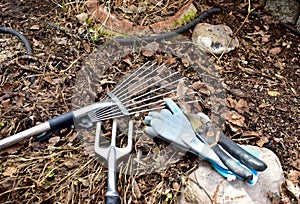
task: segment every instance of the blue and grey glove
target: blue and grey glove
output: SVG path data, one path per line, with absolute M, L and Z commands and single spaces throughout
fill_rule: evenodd
M 199 156 L 199 157 L 209 161 L 220 174 L 229 179 L 234 179 L 236 176 L 241 179 L 246 181 L 251 184 L 255 184 L 257 171 L 263 171 L 267 167 L 265 163 L 246 151 L 238 145 L 230 140 L 221 132 L 216 130 L 210 123 L 209 119 L 205 114 L 201 113 L 197 115 L 190 115 L 186 116 L 176 104 L 170 99 L 166 99 L 165 103 L 168 109 L 164 109 L 160 112 L 150 112 L 148 116 L 146 116 L 145 121 L 147 125 L 145 132 L 152 136 L 158 137 L 174 144 Z

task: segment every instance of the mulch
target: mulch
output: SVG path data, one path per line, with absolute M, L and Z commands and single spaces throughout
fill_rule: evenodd
M 238 143 L 255 145 L 271 149 L 279 157 L 286 179 L 297 185 L 300 173 L 299 150 L 300 119 L 299 102 L 300 84 L 299 80 L 300 72 L 299 56 L 300 52 L 300 38 L 279 26 L 277 21 L 267 13 L 262 13 L 261 19 L 251 16 L 245 20 L 245 15 L 233 11 L 210 16 L 205 22 L 213 24 L 225 24 L 235 32 L 240 44 L 239 48 L 219 58 L 215 56 L 209 56 L 209 61 L 214 61 L 225 94 L 223 106 L 231 113 L 223 115 L 224 123 L 223 129 L 227 136 Z M 75 16 L 85 11 L 84 1 L 59 3 L 55 1 L 43 1 L 31 0 L 25 1 L 5 0 L 0 3 L 2 26 L 14 28 L 26 36 L 33 46 L 34 56 L 27 56 L 23 46 L 16 37 L 1 34 L 0 45 L 0 139 L 34 126 L 78 107 L 78 79 L 84 71 L 85 63 L 95 49 L 101 49 L 104 45 L 81 39 L 75 35 L 63 33 L 52 28 L 44 22 L 52 22 L 78 33 L 85 33 L 92 30 L 97 23 L 92 21 L 88 24 L 81 24 Z M 103 201 L 107 182 L 107 170 L 103 162 L 98 162 L 78 137 L 85 134 L 83 130 L 77 131 L 71 128 L 67 128 L 54 134 L 49 141 L 42 143 L 37 142 L 32 138 L 0 152 L 0 203 L 98 203 Z M 168 144 L 156 138 L 151 138 L 141 134 L 134 140 L 134 153 L 140 152 L 144 157 L 144 171 L 133 171 L 129 162 L 121 164 L 122 171 L 127 173 L 118 175 L 118 188 L 124 203 L 177 203 L 181 187 L 185 187 L 188 173 L 197 167 L 197 158 L 191 154 L 178 152 L 176 148 L 164 149 Z M 158 49 L 149 52 L 132 52 L 120 59 L 116 59 L 106 71 L 104 75 L 98 78 L 103 83 L 92 83 L 91 89 L 86 90 L 86 94 L 92 98 L 82 98 L 83 102 L 98 101 L 105 96 L 106 92 L 114 87 L 124 74 L 149 60 L 172 64 L 196 86 L 193 70 L 185 70 L 188 60 Z M 155 2 L 151 1 L 147 6 L 138 1 L 130 5 L 118 1 L 113 1 L 113 10 L 119 18 L 130 19 L 138 24 L 149 24 L 164 20 L 178 11 L 184 2 L 172 3 L 168 1 Z M 247 4 L 218 1 L 214 2 L 207 1 L 203 4 L 194 3 L 199 12 L 214 6 L 246 8 Z M 297 203 L 290 186 L 286 186 L 281 195 L 272 195 L 283 203 Z M 198 88 L 204 100 L 204 108 L 207 114 L 213 114 L 207 89 Z M 167 159 L 169 164 L 161 170 L 148 174 L 153 165 L 162 164 Z M 138 131 L 142 131 L 143 123 L 137 120 Z M 183 37 L 190 38 L 192 31 L 188 31 Z M 103 50 L 103 55 L 110 54 L 109 50 Z M 136 8 L 140 8 L 139 12 L 133 12 Z M 111 124 L 106 123 L 108 131 Z M 151 8 L 143 11 L 144 6 Z M 132 11 L 124 10 L 126 6 Z

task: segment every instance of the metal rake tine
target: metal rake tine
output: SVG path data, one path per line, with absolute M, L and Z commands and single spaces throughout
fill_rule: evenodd
M 137 74 L 140 70 L 142 70 L 145 66 L 149 64 L 150 62 L 148 61 L 135 71 L 125 78 L 125 80 L 121 82 L 121 83 L 116 86 L 112 92 L 116 95 L 118 95 L 118 92 L 123 89 L 122 88 L 128 84 L 140 75 L 155 65 L 157 63 L 154 63 L 147 68 L 142 71 L 141 73 Z M 134 76 L 134 78 L 130 78 L 133 76 Z
M 170 78 L 175 75 L 179 73 L 180 72 L 175 72 L 171 74 L 155 82 L 154 82 L 146 87 L 143 88 L 135 92 L 135 95 L 142 92 L 142 91 L 146 91 L 146 89 L 148 89 L 150 87 L 154 86 L 167 79 Z M 150 91 L 150 92 L 145 93 L 141 95 L 131 99 L 131 100 L 135 100 L 145 96 L 146 95 L 153 93 L 164 88 L 168 87 L 168 86 L 178 82 L 180 80 L 185 78 L 181 78 L 181 79 L 176 80 L 169 83 L 160 87 Z M 125 104 L 129 102 L 129 100 L 125 100 L 131 97 L 132 97 L 132 93 L 131 95 L 127 95 L 125 98 L 121 98 L 120 101 L 125 103 L 123 104 Z
M 123 91 L 117 94 L 114 93 L 117 97 L 121 99 L 125 94 L 126 96 L 126 90 L 132 88 L 131 91 L 132 92 L 141 86 L 152 80 L 152 79 L 150 76 L 148 79 L 147 78 L 148 76 L 152 74 L 159 69 L 165 65 L 163 64 L 157 67 L 153 70 L 144 76 L 143 77 L 143 78 L 139 80 L 135 83 L 131 84 L 129 83 L 125 84 L 130 86 L 126 87 L 127 89 L 125 89 L 124 90 L 125 86 L 124 86 L 120 88 L 124 88 L 123 89 Z M 142 82 L 144 83 L 138 84 L 143 80 L 146 79 L 147 79 L 146 81 Z M 152 67 L 154 64 L 152 65 L 148 68 L 143 71 L 147 71 L 150 67 Z M 130 82 L 134 80 L 132 78 L 132 80 Z M 135 78 L 138 76 L 134 77 Z M 123 95 L 120 95 L 121 94 Z

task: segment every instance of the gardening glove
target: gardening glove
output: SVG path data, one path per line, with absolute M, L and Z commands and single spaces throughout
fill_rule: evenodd
M 203 113 L 199 113 L 196 115 L 192 115 L 194 114 L 187 115 L 195 132 L 199 139 L 208 144 L 219 157 L 224 164 L 234 173 L 240 178 L 246 180 L 250 184 L 254 185 L 257 180 L 257 171 L 263 171 L 268 167 L 264 162 L 257 158 L 259 155 L 258 153 L 247 149 L 235 143 L 227 137 L 220 131 L 217 130 L 212 124 L 208 116 Z
M 204 140 L 198 138 L 194 130 L 192 125 L 188 119 L 177 105 L 170 99 L 166 99 L 165 102 L 168 109 L 164 109 L 160 112 L 150 112 L 148 116 L 146 116 L 145 121 L 147 125 L 145 131 L 148 135 L 159 137 L 164 140 L 168 141 L 187 150 L 212 163 L 215 169 L 222 175 L 227 178 L 232 180 L 237 176 L 241 179 L 247 180 L 248 181 L 253 180 L 253 174 L 255 173 L 250 172 L 245 169 L 246 173 L 239 175 L 232 172 L 221 160 L 217 154 L 214 150 L 210 148 L 209 144 Z M 201 119 L 201 122 L 206 122 Z

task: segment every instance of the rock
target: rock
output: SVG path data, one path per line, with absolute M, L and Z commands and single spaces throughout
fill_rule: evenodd
M 179 203 L 185 204 L 190 203 L 214 203 L 247 204 L 261 204 L 272 203 L 268 196 L 274 196 L 279 195 L 282 183 L 284 183 L 284 177 L 280 162 L 275 154 L 271 151 L 265 148 L 261 148 L 252 146 L 246 146 L 262 154 L 262 159 L 269 167 L 264 171 L 259 173 L 258 177 L 258 181 L 253 187 L 240 180 L 228 181 L 216 172 L 209 163 L 205 161 L 201 161 L 198 169 L 189 175 L 188 187 L 184 189 Z
M 199 49 L 205 52 L 209 53 L 213 53 L 219 55 L 223 53 L 223 52 L 227 53 L 233 50 L 240 45 L 239 44 L 239 43 L 236 37 L 235 37 L 229 45 L 230 40 L 231 42 L 233 32 L 232 31 L 228 26 L 224 25 L 213 25 L 205 23 L 199 23 L 195 28 L 193 32 L 192 38 L 194 43 L 198 44 Z
M 265 9 L 271 11 L 272 15 L 280 20 L 284 22 L 289 22 L 295 24 L 299 14 L 300 2 L 296 0 L 267 0 L 266 2 Z

